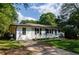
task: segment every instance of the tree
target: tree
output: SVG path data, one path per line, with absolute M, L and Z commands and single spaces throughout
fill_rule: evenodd
M 23 20 L 19 23 L 21 24 L 32 23 L 36 24 L 40 21 L 28 20 Z
M 66 20 L 69 19 L 70 14 L 76 11 L 79 13 L 79 4 L 77 3 L 65 3 L 63 4 L 62 4 L 60 13 L 61 17 L 64 21 L 65 18 Z
M 65 34 L 65 38 L 73 39 L 77 39 L 77 31 L 78 33 L 77 28 L 72 25 L 66 25 L 61 29 L 63 29 Z
M 10 3 L 6 4 L 0 4 L 0 33 L 3 33 L 7 31 L 9 27 L 10 23 L 11 25 L 16 19 L 17 21 L 17 14 L 14 7 L 13 8 L 12 4 L 8 4 Z
M 0 33 L 4 33 L 8 31 L 10 24 L 12 24 L 17 21 L 18 14 L 17 16 L 16 10 L 20 10 L 20 7 L 17 6 L 22 5 L 26 8 L 27 8 L 28 4 L 26 3 L 22 4 L 18 3 L 20 4 L 16 3 L 9 3 L 5 4 L 1 3 L 0 6 Z
M 69 21 L 68 19 L 69 24 L 71 24 L 78 27 L 79 29 L 79 14 L 77 11 L 73 13 L 70 15 Z
M 54 27 L 58 26 L 57 25 L 55 21 L 56 18 L 54 14 L 49 12 L 50 13 L 45 13 L 40 16 L 39 23 L 42 24 L 46 25 L 50 25 Z
M 63 4 L 61 10 L 61 17 L 62 15 L 61 19 L 62 19 L 60 23 L 61 25 L 60 24 L 61 29 L 65 32 L 65 36 L 68 38 L 77 38 L 77 35 L 79 31 L 78 32 L 79 28 L 79 6 L 78 8 L 79 4 L 74 3 L 76 4 L 71 3 L 69 4 Z M 63 24 L 63 25 L 62 26 L 62 24 Z
M 76 32 L 79 36 L 79 13 L 76 11 L 74 12 L 70 15 L 69 21 L 68 19 L 68 24 L 69 24 L 74 26 L 74 30 L 75 28 L 77 32 Z

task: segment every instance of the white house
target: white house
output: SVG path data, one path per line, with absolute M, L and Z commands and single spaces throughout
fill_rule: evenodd
M 30 40 L 35 39 L 46 38 L 50 38 L 59 37 L 60 35 L 60 31 L 56 28 L 52 28 L 52 27 L 48 25 L 44 25 L 38 24 L 26 23 L 28 24 L 21 24 L 11 25 L 10 28 L 10 32 L 14 34 L 17 41 L 18 40 Z

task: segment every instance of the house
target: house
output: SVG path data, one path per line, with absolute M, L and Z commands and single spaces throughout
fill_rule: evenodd
M 60 31 L 56 28 L 54 28 L 49 25 L 45 25 L 37 24 L 28 23 L 26 24 L 20 24 L 10 25 L 10 32 L 14 34 L 17 41 L 18 40 L 30 40 L 35 39 L 46 38 L 50 38 L 59 37 L 60 35 Z

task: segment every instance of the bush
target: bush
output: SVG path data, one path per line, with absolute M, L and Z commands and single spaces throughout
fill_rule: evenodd
M 14 38 L 14 34 L 13 34 L 9 32 L 8 32 L 4 34 L 3 39 L 11 40 L 9 39 Z
M 65 33 L 65 38 L 72 39 L 77 39 L 77 32 L 78 34 L 77 28 L 73 27 L 75 26 L 68 25 L 63 28 L 63 29 Z

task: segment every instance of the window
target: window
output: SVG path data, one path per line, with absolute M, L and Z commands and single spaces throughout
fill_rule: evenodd
M 26 35 L 26 28 L 22 28 L 22 34 L 25 35 Z
M 46 33 L 46 36 L 49 32 L 49 29 L 45 29 Z
M 53 33 L 53 28 L 52 30 L 52 35 Z
M 35 28 L 35 34 L 39 33 L 39 29 L 37 28 Z
M 41 35 L 41 28 L 35 28 L 35 34 L 37 34 L 37 33 Z
M 51 30 L 50 28 L 50 35 L 52 31 Z
M 55 35 L 57 35 L 57 30 L 55 30 Z
M 57 31 L 60 32 L 60 30 Z

